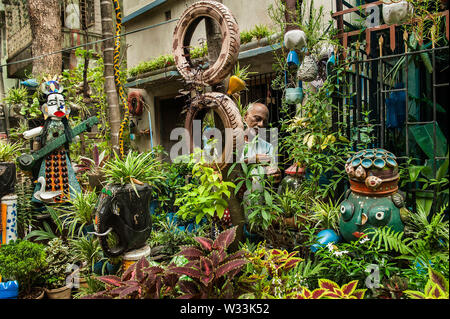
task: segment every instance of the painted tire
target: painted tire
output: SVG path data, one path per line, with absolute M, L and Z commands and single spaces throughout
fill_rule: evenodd
M 225 144 L 222 150 L 222 157 L 220 163 L 217 163 L 220 169 L 223 170 L 232 162 L 230 157 L 232 157 L 236 150 L 236 141 L 241 137 L 243 141 L 243 135 L 244 127 L 240 113 L 237 107 L 231 98 L 224 94 L 215 92 L 210 92 L 199 96 L 193 100 L 186 116 L 185 127 L 189 133 L 189 137 L 188 140 L 191 154 L 194 150 L 193 135 L 193 121 L 196 119 L 201 119 L 201 111 L 206 110 L 213 109 L 215 113 L 219 116 L 225 129 L 229 128 L 233 129 L 233 139 L 225 139 Z
M 128 106 L 130 114 L 137 116 L 138 116 L 142 115 L 143 111 L 143 103 L 144 99 L 141 93 L 137 91 L 131 91 L 128 95 Z
M 231 72 L 238 58 L 240 43 L 240 34 L 238 25 L 235 18 L 229 9 L 221 3 L 214 1 L 198 1 L 188 8 L 181 16 L 174 30 L 173 43 L 173 50 L 176 66 L 179 72 L 186 81 L 200 85 L 214 85 L 223 81 Z M 204 17 L 209 17 L 215 21 L 219 27 L 222 37 L 222 47 L 217 61 L 210 67 L 205 70 L 197 75 L 189 56 L 189 51 L 186 47 L 190 45 L 191 39 L 196 27 Z

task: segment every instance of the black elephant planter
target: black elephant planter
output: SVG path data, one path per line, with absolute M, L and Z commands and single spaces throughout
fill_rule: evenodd
M 98 236 L 101 247 L 105 255 L 109 257 L 117 257 L 129 251 L 143 247 L 151 232 L 152 223 L 149 208 L 151 197 L 151 188 L 148 184 L 140 185 L 114 185 L 107 185 L 102 191 L 96 211 L 95 227 L 97 232 L 93 233 Z M 108 234 L 112 233 L 116 235 L 116 243 L 111 243 Z

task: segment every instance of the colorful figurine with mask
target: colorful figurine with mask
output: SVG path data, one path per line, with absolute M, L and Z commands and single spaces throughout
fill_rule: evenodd
M 75 192 L 81 192 L 81 188 L 76 178 L 69 156 L 69 144 L 74 138 L 73 133 L 68 122 L 68 117 L 70 113 L 70 107 L 65 104 L 65 100 L 62 94 L 63 88 L 58 82 L 56 78 L 44 82 L 41 86 L 42 91 L 47 97 L 47 102 L 41 106 L 45 121 L 43 127 L 39 127 L 28 131 L 24 133 L 24 138 L 28 139 L 40 137 L 41 149 L 46 145 L 50 143 L 61 135 L 65 135 L 66 139 L 66 144 L 50 152 L 43 159 L 38 174 L 37 181 L 32 199 L 36 203 L 62 203 L 66 202 L 75 195 Z
M 342 237 L 347 241 L 355 240 L 363 236 L 371 228 L 375 228 L 388 226 L 395 231 L 399 232 L 404 230 L 403 220 L 407 214 L 403 197 L 398 191 L 398 183 L 399 177 L 398 170 L 398 166 L 395 155 L 383 149 L 369 149 L 361 151 L 348 159 L 345 168 L 349 177 L 350 187 L 340 207 L 341 214 L 340 219 L 340 232 Z

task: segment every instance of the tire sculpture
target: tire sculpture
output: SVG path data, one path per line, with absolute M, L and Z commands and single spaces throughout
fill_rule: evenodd
M 230 73 L 238 57 L 240 45 L 240 37 L 239 28 L 235 18 L 229 9 L 221 3 L 214 1 L 198 1 L 189 7 L 181 16 L 174 30 L 173 45 L 173 51 L 176 66 L 179 72 L 186 81 L 192 83 L 199 85 L 214 85 L 223 81 Z M 189 46 L 196 27 L 204 18 L 211 18 L 216 22 L 220 29 L 222 37 L 222 46 L 221 51 L 217 60 L 212 66 L 200 72 L 194 68 L 189 55 Z
M 206 93 L 197 97 L 192 101 L 190 109 L 188 110 L 185 122 L 185 127 L 188 131 L 190 136 L 189 144 L 191 153 L 194 147 L 193 140 L 193 121 L 198 118 L 201 110 L 212 110 L 217 113 L 221 120 L 225 129 L 229 128 L 233 129 L 233 139 L 225 139 L 225 146 L 222 151 L 221 163 L 218 163 L 220 171 L 226 168 L 228 163 L 231 163 L 230 157 L 232 157 L 236 147 L 236 141 L 238 141 L 240 136 L 243 132 L 244 128 L 240 113 L 233 100 L 224 94 L 216 92 L 209 92 L 211 93 Z

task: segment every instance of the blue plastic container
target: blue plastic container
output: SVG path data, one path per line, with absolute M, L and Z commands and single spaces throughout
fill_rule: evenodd
M 339 237 L 335 231 L 330 229 L 325 229 L 327 230 L 323 230 L 317 234 L 317 239 L 316 243 L 311 246 L 311 250 L 312 252 L 316 252 L 320 247 L 323 247 L 330 243 L 335 243 L 339 242 Z
M 9 281 L 5 282 L 1 282 L 0 285 L 0 299 L 17 299 L 18 295 L 19 286 L 17 281 Z

